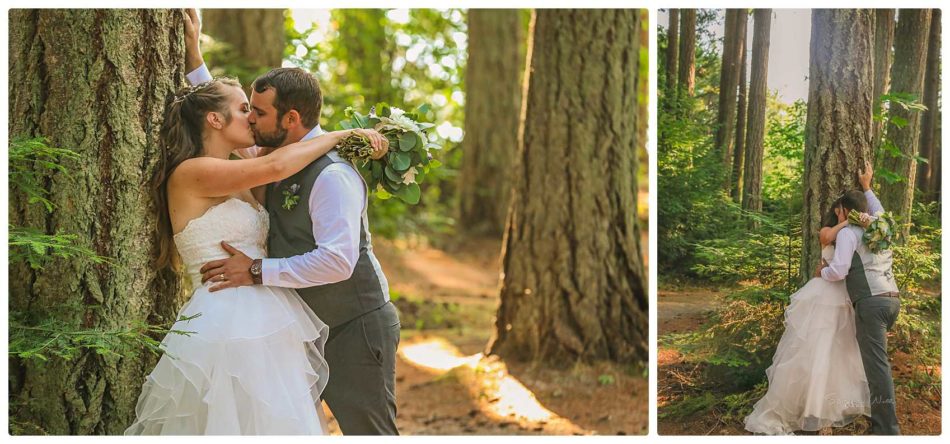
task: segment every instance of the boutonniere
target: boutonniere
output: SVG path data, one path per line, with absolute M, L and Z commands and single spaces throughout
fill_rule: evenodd
M 297 184 L 293 184 L 284 189 L 282 193 L 284 197 L 284 200 L 282 206 L 284 209 L 289 211 L 293 209 L 299 202 L 299 197 L 298 193 L 301 187 Z

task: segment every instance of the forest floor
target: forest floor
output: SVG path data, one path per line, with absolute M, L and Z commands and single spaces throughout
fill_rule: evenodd
M 689 393 L 689 383 L 702 370 L 695 365 L 684 361 L 676 349 L 662 344 L 664 335 L 675 333 L 685 333 L 698 330 L 721 301 L 722 293 L 707 288 L 691 286 L 685 286 L 672 289 L 660 289 L 658 296 L 658 336 L 660 344 L 657 352 L 658 368 L 658 432 L 662 435 L 749 435 L 743 428 L 742 419 L 722 417 L 711 411 L 703 410 L 684 416 L 664 415 L 664 408 L 681 399 Z M 925 398 L 915 396 L 910 387 L 913 383 L 911 376 L 915 370 L 910 355 L 896 351 L 891 357 L 897 395 L 897 414 L 903 435 L 939 435 L 941 431 L 941 402 L 939 390 L 932 396 Z M 867 418 L 862 417 L 849 426 L 832 429 L 833 435 L 862 435 L 867 433 L 870 424 Z M 713 394 L 718 397 L 730 394 L 723 392 Z
M 374 240 L 374 251 L 387 275 L 403 327 L 396 368 L 397 426 L 403 435 L 645 435 L 648 429 L 648 383 L 644 370 L 633 366 L 609 363 L 583 364 L 568 363 L 558 368 L 519 362 L 503 362 L 497 358 L 482 355 L 494 327 L 493 320 L 498 304 L 501 244 L 499 240 L 470 239 L 437 248 L 423 242 Z M 341 434 L 328 409 L 331 433 Z

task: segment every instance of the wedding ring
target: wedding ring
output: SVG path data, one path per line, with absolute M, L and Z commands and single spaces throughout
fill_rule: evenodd
M 218 277 L 219 277 L 219 281 L 225 281 L 226 279 L 225 280 L 225 275 L 223 274 L 219 274 Z

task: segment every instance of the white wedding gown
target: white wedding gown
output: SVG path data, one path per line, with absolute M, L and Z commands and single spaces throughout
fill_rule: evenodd
M 756 434 L 780 435 L 791 434 L 796 431 L 816 431 L 829 426 L 845 426 L 861 415 L 870 416 L 870 398 L 868 385 L 856 338 L 854 312 L 843 281 L 830 282 L 820 278 L 813 278 L 791 297 L 791 301 L 785 312 L 785 332 L 780 340 L 771 365 L 766 371 L 769 383 L 767 394 L 755 404 L 752 412 L 745 420 L 745 429 Z M 826 246 L 822 251 L 822 257 L 830 263 L 834 252 L 833 246 Z
M 166 352 L 146 380 L 135 410 L 137 420 L 125 431 L 125 435 L 260 435 L 325 434 L 325 426 L 319 410 L 320 395 L 328 380 L 328 368 L 322 354 L 329 328 L 306 306 L 294 290 L 256 285 L 228 289 L 212 293 L 207 290 L 213 284 L 201 285 L 200 267 L 206 262 L 229 257 L 219 244 L 223 240 L 253 258 L 266 257 L 265 248 L 269 222 L 267 213 L 240 199 L 233 198 L 211 208 L 203 215 L 190 221 L 174 241 L 196 289 L 178 317 L 200 314 L 196 319 L 176 322 L 172 329 L 195 332 L 188 336 L 170 333 L 163 340 Z

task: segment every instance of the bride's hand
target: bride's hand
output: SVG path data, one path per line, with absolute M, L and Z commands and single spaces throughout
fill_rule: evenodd
M 370 157 L 374 160 L 378 160 L 384 157 L 388 153 L 389 145 L 388 139 L 377 131 L 372 129 L 354 129 L 354 133 L 362 136 L 368 139 L 374 150 Z

